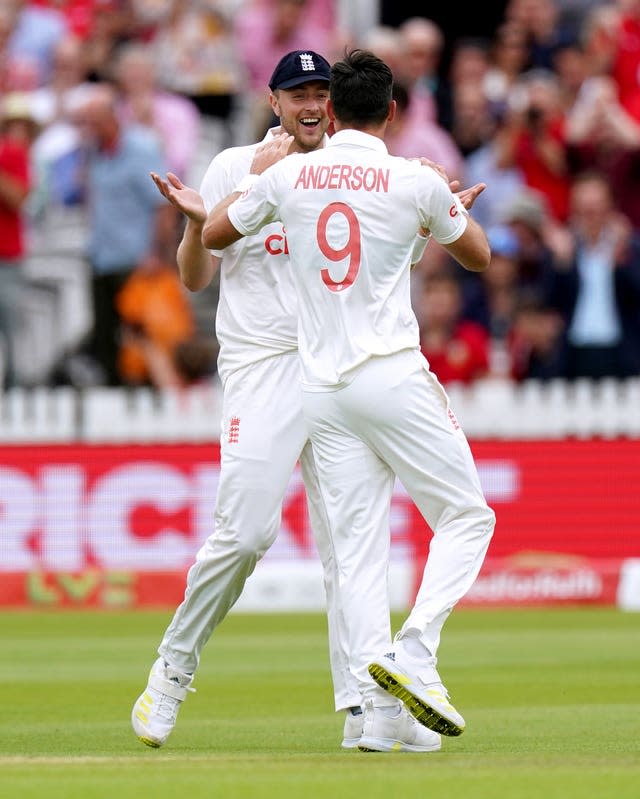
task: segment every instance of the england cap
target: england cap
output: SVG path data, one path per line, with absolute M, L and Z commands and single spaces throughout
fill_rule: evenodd
M 273 91 L 280 89 L 288 89 L 300 84 L 312 81 L 330 81 L 330 65 L 324 57 L 311 50 L 298 50 L 287 53 L 277 64 L 269 82 L 269 88 Z

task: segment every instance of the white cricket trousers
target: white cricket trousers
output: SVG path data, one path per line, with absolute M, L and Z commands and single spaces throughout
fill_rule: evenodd
M 303 391 L 304 412 L 309 423 L 316 464 L 330 524 L 338 570 L 343 609 L 348 622 L 351 671 L 358 677 L 363 695 L 372 697 L 377 704 L 384 703 L 384 692 L 372 683 L 367 665 L 391 645 L 388 591 L 389 517 L 394 477 L 398 477 L 434 533 L 420 589 L 414 606 L 400 633 L 418 636 L 435 657 L 443 624 L 458 600 L 469 590 L 481 567 L 494 527 L 496 517 L 485 501 L 468 443 L 449 407 L 448 397 L 418 350 L 407 350 L 388 356 L 374 357 L 352 372 L 353 379 L 343 388 L 332 391 Z
M 195 562 L 188 572 L 185 596 L 166 631 L 158 651 L 173 667 L 191 674 L 198 668 L 202 648 L 236 601 L 257 563 L 274 541 L 280 528 L 283 498 L 295 466 L 299 459 L 306 491 L 310 518 L 323 568 L 327 604 L 330 660 L 337 710 L 361 704 L 358 681 L 349 673 L 346 629 L 326 515 L 319 489 L 312 450 L 302 410 L 299 358 L 297 350 L 265 359 L 230 374 L 224 385 L 221 440 L 221 462 L 213 532 L 197 553 Z

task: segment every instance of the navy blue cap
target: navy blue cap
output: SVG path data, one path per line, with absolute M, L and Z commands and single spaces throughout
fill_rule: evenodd
M 273 91 L 280 89 L 288 89 L 300 84 L 312 81 L 330 81 L 330 65 L 324 57 L 311 50 L 297 50 L 287 54 L 277 63 L 269 83 L 269 88 Z

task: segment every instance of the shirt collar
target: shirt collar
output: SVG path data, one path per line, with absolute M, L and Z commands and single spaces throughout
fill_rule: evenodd
M 329 146 L 345 144 L 368 148 L 383 153 L 387 153 L 388 151 L 386 146 L 382 139 L 367 133 L 353 129 L 343 129 L 333 134 L 329 142 Z

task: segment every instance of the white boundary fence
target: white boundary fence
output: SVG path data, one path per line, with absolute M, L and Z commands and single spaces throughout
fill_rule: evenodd
M 192 442 L 218 440 L 221 409 L 221 389 L 218 381 L 211 384 L 178 391 L 163 391 L 98 388 L 81 391 L 66 387 L 58 388 L 12 389 L 0 395 L 0 443 L 127 442 Z M 623 381 L 609 380 L 595 381 L 583 380 L 572 383 L 560 380 L 544 383 L 531 381 L 518 385 L 503 381 L 485 380 L 468 387 L 453 385 L 448 388 L 452 408 L 469 439 L 536 439 L 640 437 L 640 377 Z

